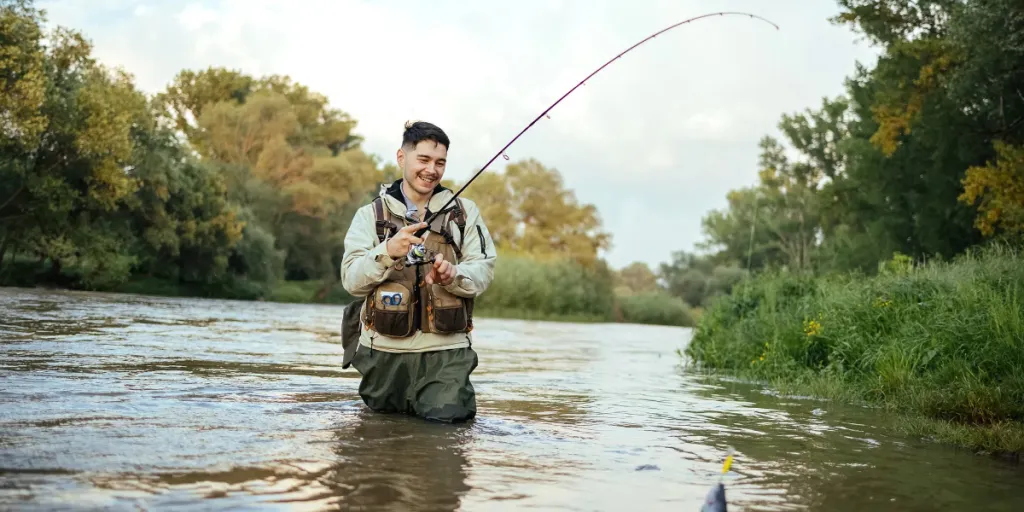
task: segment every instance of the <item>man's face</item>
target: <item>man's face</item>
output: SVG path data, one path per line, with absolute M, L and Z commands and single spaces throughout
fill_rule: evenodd
M 430 194 L 443 177 L 448 149 L 443 145 L 430 140 L 420 141 L 411 151 L 406 148 L 399 148 L 397 156 L 398 166 L 403 169 L 403 178 L 410 187 L 418 193 L 426 195 Z

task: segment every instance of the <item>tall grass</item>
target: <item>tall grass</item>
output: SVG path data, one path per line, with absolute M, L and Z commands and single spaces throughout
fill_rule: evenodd
M 1020 452 L 1024 445 L 1024 258 L 1006 247 L 991 247 L 948 262 L 936 262 L 915 266 L 897 258 L 872 277 L 853 275 L 822 277 L 777 273 L 764 274 L 737 286 L 732 293 L 704 311 L 686 354 L 696 365 L 733 372 L 839 399 L 872 403 L 907 416 L 906 431 L 930 435 L 979 450 Z

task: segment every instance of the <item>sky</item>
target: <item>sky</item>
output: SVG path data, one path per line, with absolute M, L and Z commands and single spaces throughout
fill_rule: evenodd
M 553 102 L 602 64 L 652 33 L 685 19 L 720 11 L 745 11 L 773 21 L 779 28 L 746 16 L 715 16 L 679 26 L 635 48 L 590 79 L 520 137 L 506 152 L 512 161 L 531 157 L 559 172 L 580 203 L 595 204 L 613 245 L 603 256 L 616 269 L 638 260 L 655 267 L 679 250 L 693 251 L 702 239 L 701 220 L 710 210 L 725 208 L 728 190 L 755 184 L 759 139 L 767 134 L 782 138 L 777 126 L 781 115 L 820 106 L 822 98 L 844 94 L 844 81 L 858 62 L 872 64 L 878 52 L 848 27 L 832 25 L 827 19 L 839 11 L 835 0 L 647 0 L 643 1 L 565 0 L 511 2 L 307 0 L 160 1 L 156 0 L 52 0 L 36 2 L 47 11 L 49 23 L 77 29 L 94 43 L 94 55 L 106 65 L 124 67 L 147 94 L 163 90 L 180 70 L 224 66 L 256 76 L 283 74 L 327 96 L 332 106 L 353 115 L 367 151 L 393 163 L 405 120 L 424 119 L 440 125 L 452 139 L 446 177 L 463 182 Z M 484 172 L 499 171 L 507 162 L 500 157 Z

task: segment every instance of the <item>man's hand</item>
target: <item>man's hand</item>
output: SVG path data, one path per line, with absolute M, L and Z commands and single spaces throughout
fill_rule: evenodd
M 424 278 L 427 284 L 437 283 L 443 286 L 447 286 L 452 283 L 456 275 L 456 267 L 446 260 L 444 260 L 441 254 L 436 254 L 430 273 Z
M 386 245 L 387 253 L 391 258 L 396 259 L 405 257 L 409 252 L 411 245 L 419 244 L 423 242 L 422 238 L 414 236 L 414 232 L 428 225 L 424 222 L 407 226 L 401 229 L 391 238 L 387 241 Z

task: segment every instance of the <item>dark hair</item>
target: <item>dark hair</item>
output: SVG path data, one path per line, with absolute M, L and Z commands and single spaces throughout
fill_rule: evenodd
M 424 140 L 430 140 L 443 145 L 450 150 L 450 142 L 448 137 L 442 129 L 431 123 L 423 121 L 411 122 L 405 123 L 405 130 L 403 134 L 403 139 L 402 146 L 412 148 L 416 146 L 420 142 Z

